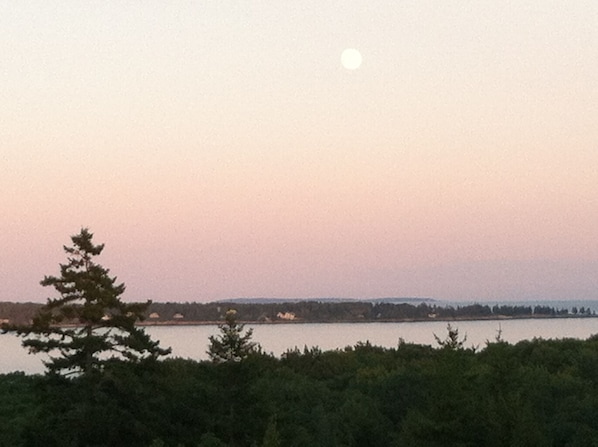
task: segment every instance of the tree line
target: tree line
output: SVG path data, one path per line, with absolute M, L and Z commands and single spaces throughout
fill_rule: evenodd
M 21 446 L 213 446 L 447 446 L 596 446 L 598 432 L 598 337 L 585 340 L 529 340 L 514 345 L 492 340 L 483 350 L 475 351 L 448 343 L 438 348 L 404 343 L 392 348 L 380 348 L 366 343 L 336 351 L 322 351 L 316 348 L 290 351 L 278 358 L 254 351 L 239 362 L 219 362 L 170 359 L 142 364 L 125 362 L 113 363 L 92 381 L 82 376 L 69 379 L 59 376 L 28 376 L 17 374 L 0 375 L 0 445 Z
M 383 348 L 364 343 L 338 350 L 322 351 L 316 347 L 290 350 L 278 358 L 263 352 L 240 322 L 238 311 L 227 308 L 217 336 L 210 337 L 209 362 L 164 357 L 170 351 L 149 338 L 135 323 L 145 317 L 150 303 L 125 304 L 120 299 L 125 287 L 95 261 L 104 246 L 92 244 L 92 234 L 84 228 L 65 249 L 68 261 L 60 266 L 60 276 L 46 276 L 41 284 L 55 289 L 57 296 L 47 301 L 28 325 L 3 325 L 4 331 L 13 331 L 22 336 L 25 349 L 50 354 L 45 375 L 27 376 L 21 373 L 0 375 L 0 446 L 187 446 L 191 447 L 354 446 L 595 446 L 598 438 L 598 336 L 583 340 L 530 340 L 511 345 L 501 339 L 500 333 L 481 350 L 466 347 L 457 327 L 448 324 L 446 338 L 436 336 L 437 348 L 398 341 L 395 348 Z M 60 324 L 76 321 L 74 326 Z
M 502 305 L 472 304 L 457 306 L 447 306 L 425 303 L 416 304 L 406 303 L 376 303 L 361 301 L 337 302 L 315 301 L 306 301 L 271 303 L 239 303 L 232 301 L 203 303 L 193 302 L 151 302 L 142 314 L 142 324 L 170 324 L 217 323 L 223 321 L 227 310 L 234 306 L 240 321 L 255 323 L 308 322 L 364 322 L 387 321 L 429 321 L 440 320 L 563 317 L 594 317 L 596 312 L 586 307 L 559 308 L 543 305 Z M 43 305 L 38 303 L 22 303 L 0 302 L 0 319 L 22 325 L 30 322 Z

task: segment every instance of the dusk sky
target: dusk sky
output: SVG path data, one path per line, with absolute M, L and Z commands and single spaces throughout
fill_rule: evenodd
M 106 247 L 98 261 L 127 285 L 125 300 L 206 301 L 237 297 L 426 297 L 459 300 L 598 299 L 598 1 L 558 1 L 246 1 L 0 1 L 0 301 L 43 301 L 54 292 L 38 285 L 44 275 L 57 274 L 71 236 L 87 226 Z M 346 48 L 356 49 L 362 56 L 361 66 L 348 70 L 340 62 Z

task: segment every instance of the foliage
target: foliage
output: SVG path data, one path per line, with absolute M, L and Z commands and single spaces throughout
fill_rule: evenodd
M 64 247 L 69 261 L 60 267 L 60 276 L 46 276 L 41 285 L 54 287 L 59 294 L 38 311 L 31 326 L 12 326 L 24 339 L 23 344 L 33 351 L 51 354 L 46 376 L 0 375 L 0 446 L 87 446 L 178 447 L 335 446 L 358 447 L 407 445 L 414 446 L 597 446 L 598 436 L 598 335 L 585 340 L 530 340 L 511 345 L 502 340 L 501 333 L 482 350 L 464 348 L 466 337 L 460 338 L 458 329 L 448 325 L 446 339 L 433 335 L 441 349 L 401 342 L 393 349 L 377 347 L 365 342 L 342 350 L 324 351 L 318 348 L 294 349 L 277 358 L 263 354 L 233 310 L 227 311 L 218 336 L 210 336 L 210 362 L 174 359 L 153 362 L 166 352 L 134 325 L 148 313 L 148 304 L 126 304 L 120 299 L 125 287 L 94 261 L 105 246 L 93 244 L 91 232 L 85 229 L 72 238 L 73 247 Z M 463 309 L 441 309 L 425 305 L 341 304 L 341 319 L 419 317 L 430 313 L 456 316 Z M 302 317 L 330 319 L 339 308 L 330 303 L 307 302 L 268 310 L 294 311 Z M 528 315 L 533 309 L 474 305 L 466 310 L 480 316 L 502 313 Z M 548 308 L 534 308 L 533 313 L 559 315 Z M 245 315 L 264 310 L 247 305 Z M 13 317 L 12 305 L 0 309 Z M 219 306 L 210 309 L 211 315 L 220 315 Z M 184 310 L 199 309 L 196 304 Z
M 220 364 L 179 359 L 169 359 L 148 364 L 118 362 L 102 374 L 93 388 L 86 385 L 90 379 L 83 375 L 67 380 L 59 376 L 0 375 L 0 416 L 7 418 L 0 436 L 0 445 L 53 446 L 165 446 L 170 447 L 227 446 L 250 447 L 264 445 L 346 447 L 389 446 L 457 446 L 508 447 L 517 445 L 594 446 L 598 437 L 598 336 L 585 340 L 530 340 L 511 345 L 502 341 L 492 342 L 478 352 L 471 349 L 435 349 L 405 342 L 393 350 L 362 343 L 344 350 L 324 351 L 315 349 L 295 350 L 280 358 L 264 355 L 250 355 L 245 361 Z
M 200 444 L 199 442 L 198 447 L 226 447 L 226 444 L 218 438 L 213 434 L 213 433 L 210 432 L 203 434 L 200 439 Z
M 459 337 L 459 332 L 458 328 L 453 328 L 450 322 L 447 326 L 447 335 L 445 339 L 440 339 L 435 333 L 434 336 L 435 340 L 440 347 L 451 350 L 463 349 L 465 343 L 467 339 L 466 334 L 461 340 Z
M 276 418 L 272 417 L 269 421 L 265 431 L 264 438 L 262 443 L 262 447 L 281 447 L 280 436 L 277 429 Z
M 298 301 L 296 302 L 276 302 L 234 303 L 238 319 L 245 321 L 260 322 L 283 321 L 290 316 L 296 321 L 307 322 L 342 322 L 393 321 L 416 320 L 420 321 L 433 320 L 516 318 L 574 317 L 581 318 L 596 316 L 590 308 L 559 309 L 545 306 L 538 307 L 505 305 L 492 306 L 476 304 L 455 307 L 423 303 L 416 305 L 409 303 L 375 303 L 359 301 L 349 302 L 332 302 Z M 144 314 L 154 323 L 162 323 L 174 321 L 197 322 L 214 322 L 221 318 L 223 302 L 203 303 L 157 302 L 151 304 Z M 0 302 L 0 320 L 9 320 L 14 324 L 24 324 L 31 320 L 41 305 L 34 303 L 18 303 Z
M 225 315 L 225 322 L 218 326 L 221 333 L 219 336 L 209 336 L 210 345 L 207 353 L 212 361 L 216 363 L 231 362 L 238 362 L 245 358 L 257 350 L 257 344 L 251 341 L 253 333 L 253 329 L 249 329 L 244 333 L 244 325 L 237 322 L 236 311 L 230 308 Z
M 22 373 L 13 373 L 0 376 L 0 446 L 16 446 L 22 444 L 22 435 L 26 429 L 29 422 L 34 416 L 38 407 L 38 400 L 35 393 L 35 389 L 38 381 L 38 377 L 30 377 L 26 376 Z
M 126 287 L 116 282 L 116 277 L 109 277 L 109 270 L 96 263 L 94 259 L 103 252 L 104 244 L 94 245 L 92 241 L 93 235 L 84 227 L 80 233 L 71 237 L 73 246 L 63 248 L 67 255 L 67 262 L 60 265 L 60 276 L 45 276 L 40 285 L 53 287 L 59 294 L 59 298 L 49 298 L 47 302 L 38 312 L 30 326 L 13 327 L 24 339 L 22 344 L 34 353 L 48 353 L 51 359 L 45 363 L 50 373 L 67 374 L 89 374 L 100 371 L 114 358 L 135 362 L 145 359 L 154 359 L 170 351 L 161 348 L 141 329 L 135 326 L 136 322 L 143 319 L 145 311 L 150 303 L 125 303 L 120 298 Z

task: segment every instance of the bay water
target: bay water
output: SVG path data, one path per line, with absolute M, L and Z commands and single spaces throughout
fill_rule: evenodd
M 246 329 L 253 328 L 253 340 L 259 343 L 265 352 L 279 356 L 288 350 L 317 347 L 323 350 L 341 349 L 361 342 L 388 348 L 396 347 L 401 339 L 409 343 L 437 346 L 434 335 L 444 340 L 447 333 L 447 321 L 428 321 L 426 322 L 368 323 L 303 323 L 246 325 Z M 465 321 L 456 321 L 450 322 L 453 328 L 457 328 L 461 337 L 467 336 L 465 346 L 483 348 L 488 341 L 494 341 L 499 333 L 504 341 L 511 343 L 534 338 L 553 339 L 568 338 L 585 339 L 598 332 L 598 318 L 541 318 L 536 319 L 520 319 Z M 216 325 L 179 325 L 175 326 L 151 326 L 144 328 L 152 338 L 160 341 L 162 347 L 172 347 L 171 356 L 199 360 L 206 360 L 210 335 L 217 335 L 219 331 Z M 0 338 L 0 373 L 22 371 L 28 374 L 44 373 L 43 355 L 30 355 L 21 345 L 21 339 L 12 334 L 2 334 Z

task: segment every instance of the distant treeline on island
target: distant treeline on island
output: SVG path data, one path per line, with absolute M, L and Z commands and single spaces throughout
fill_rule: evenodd
M 188 302 L 156 302 L 151 304 L 145 317 L 144 324 L 201 324 L 218 323 L 222 321 L 227 310 L 236 309 L 239 321 L 251 323 L 323 323 L 346 322 L 376 322 L 446 320 L 523 318 L 570 317 L 588 317 L 596 315 L 595 311 L 587 307 L 558 308 L 545 305 L 475 304 L 445 306 L 426 301 L 405 303 L 372 301 L 308 300 L 292 301 L 256 300 L 239 302 L 232 300 L 206 303 Z M 0 323 L 28 324 L 42 304 L 36 303 L 24 303 L 0 302 Z

